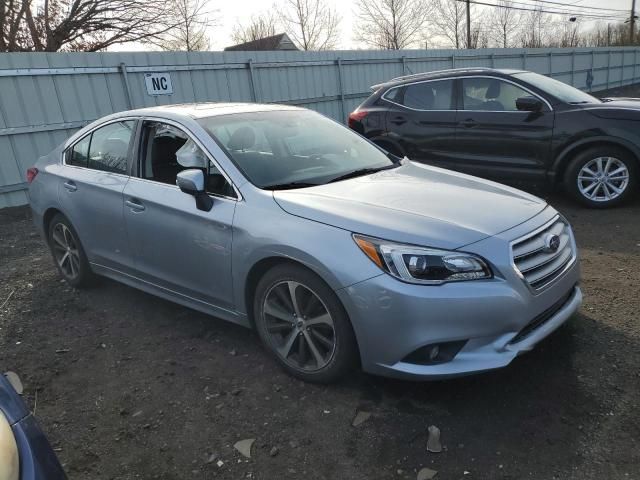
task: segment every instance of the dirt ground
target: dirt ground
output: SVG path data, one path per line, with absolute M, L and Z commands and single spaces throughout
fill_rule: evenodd
M 640 199 L 615 210 L 591 211 L 579 207 L 557 194 L 533 191 L 545 197 L 572 221 L 580 249 L 585 300 L 580 314 L 529 353 L 516 359 L 508 368 L 474 377 L 427 383 L 395 381 L 357 373 L 336 386 L 307 385 L 284 374 L 262 349 L 254 333 L 108 280 L 89 290 L 74 291 L 59 279 L 43 241 L 36 235 L 26 208 L 0 210 L 0 306 L 0 343 L 0 370 L 18 371 L 25 385 L 25 397 L 36 414 L 71 479 L 210 479 L 414 479 L 422 466 L 438 471 L 437 479 L 640 479 Z M 445 450 L 437 455 L 426 451 L 427 429 L 431 424 L 440 427 Z M 232 447 L 236 441 L 255 437 L 251 459 L 245 459 Z M 362 409 L 372 416 L 358 427 L 351 426 L 355 414 Z

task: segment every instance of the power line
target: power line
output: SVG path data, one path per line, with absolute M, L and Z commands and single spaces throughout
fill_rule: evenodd
M 512 1 L 506 0 L 510 3 L 518 3 L 528 5 L 534 7 L 538 4 L 543 4 L 558 5 L 564 8 L 575 6 L 577 9 L 588 10 L 595 10 L 609 12 L 623 12 L 626 14 L 628 13 L 628 9 L 622 9 L 608 8 L 589 6 L 582 6 L 574 4 L 569 4 L 551 1 L 552 0 L 533 0 L 536 2 L 532 4 L 525 3 L 522 1 Z
M 599 12 L 591 12 L 587 10 L 581 10 L 588 7 L 566 8 L 562 7 L 547 7 L 554 10 L 542 10 L 548 13 L 563 14 L 574 16 L 579 16 L 595 18 L 626 17 L 628 16 L 628 10 L 617 10 L 603 13 Z M 508 3 L 521 7 L 532 7 L 531 11 L 540 11 L 541 7 L 537 5 L 515 0 Z M 500 4 L 495 5 L 500 8 L 509 8 L 509 4 L 507 6 Z
M 546 10 L 541 8 L 526 8 L 514 6 L 494 4 L 476 0 L 468 0 L 473 4 L 506 9 L 530 12 L 536 12 L 547 13 L 557 15 L 573 15 L 591 19 L 610 19 L 623 20 L 627 18 L 627 16 L 622 17 L 622 14 L 616 15 L 606 15 L 582 13 L 575 11 Z M 523 4 L 531 7 L 535 7 L 534 5 L 528 4 Z M 455 0 L 461 2 L 466 2 L 466 0 Z

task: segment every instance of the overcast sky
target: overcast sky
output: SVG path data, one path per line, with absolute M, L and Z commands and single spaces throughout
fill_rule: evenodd
M 234 43 L 231 38 L 232 29 L 237 22 L 246 23 L 250 20 L 251 15 L 263 11 L 268 10 L 274 5 L 274 0 L 208 0 L 211 9 L 217 11 L 215 16 L 219 24 L 210 29 L 211 50 L 221 50 Z M 324 0 L 335 9 L 341 18 L 340 29 L 341 34 L 338 49 L 348 49 L 367 48 L 366 46 L 358 43 L 353 33 L 357 27 L 354 15 L 356 0 Z M 567 7 L 558 6 L 558 8 L 567 9 L 571 5 L 585 7 L 594 7 L 616 9 L 631 9 L 631 0 L 552 0 L 567 5 Z M 150 47 L 133 43 L 113 47 L 112 50 L 126 51 L 131 50 L 144 50 Z M 518 2 L 519 6 L 523 4 L 534 4 L 536 0 L 513 0 Z M 440 40 L 440 45 L 432 43 L 431 48 L 450 48 Z M 592 26 L 596 21 L 585 22 L 584 31 Z M 637 0 L 636 12 L 640 12 L 640 0 Z M 478 0 L 496 4 L 498 0 Z M 553 5 L 545 5 L 546 8 L 553 9 Z M 491 7 L 481 7 L 487 9 Z M 601 21 L 606 23 L 606 19 Z
M 251 17 L 252 13 L 271 8 L 274 0 L 209 0 L 211 7 L 218 10 L 218 20 L 220 25 L 212 29 L 211 34 L 212 49 L 219 50 L 234 43 L 229 38 L 233 27 L 237 21 L 246 22 Z M 355 5 L 355 0 L 324 0 L 337 10 L 341 18 L 341 39 L 339 49 L 346 49 L 364 47 L 357 43 L 353 37 L 352 33 L 356 25 L 353 12 Z M 587 7 L 591 6 L 602 8 L 631 9 L 631 0 L 553 0 L 568 5 L 573 5 Z M 533 3 L 533 0 L 518 0 L 524 3 Z M 636 9 L 640 11 L 640 0 Z

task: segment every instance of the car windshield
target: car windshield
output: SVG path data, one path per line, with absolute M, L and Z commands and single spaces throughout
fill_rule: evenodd
M 279 110 L 233 114 L 202 118 L 198 121 L 220 146 L 224 148 L 232 160 L 250 181 L 259 188 L 268 189 L 297 188 L 323 184 L 373 172 L 398 165 L 395 161 L 358 134 L 317 113 L 304 110 Z
M 513 76 L 526 82 L 555 97 L 563 102 L 572 104 L 593 103 L 601 103 L 600 100 L 576 88 L 564 83 L 546 76 L 531 72 L 515 73 Z

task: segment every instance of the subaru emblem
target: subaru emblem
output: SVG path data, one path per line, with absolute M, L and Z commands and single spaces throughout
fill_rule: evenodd
M 545 238 L 545 246 L 544 250 L 547 252 L 552 253 L 556 252 L 559 248 L 560 244 L 560 238 L 558 235 L 554 234 L 548 234 Z

